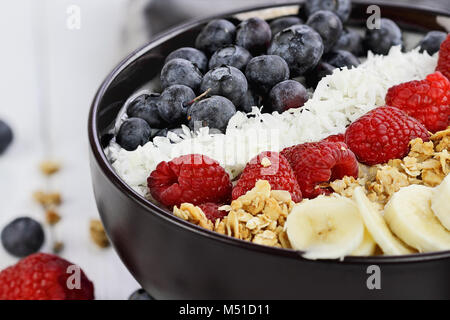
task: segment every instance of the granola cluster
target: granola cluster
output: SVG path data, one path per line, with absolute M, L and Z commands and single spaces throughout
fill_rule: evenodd
M 410 141 L 410 153 L 405 158 L 391 160 L 386 164 L 369 167 L 362 165 L 360 167 L 360 175 L 358 179 L 351 177 L 345 177 L 341 180 L 337 180 L 330 183 L 330 186 L 335 192 L 347 197 L 351 197 L 355 188 L 359 186 L 364 186 L 371 201 L 378 203 L 381 209 L 388 202 L 392 195 L 401 188 L 414 184 L 419 184 L 434 187 L 440 184 L 450 171 L 450 127 L 445 130 L 432 135 L 429 142 L 423 142 L 420 138 Z
M 288 215 L 295 204 L 292 200 L 288 191 L 271 190 L 270 184 L 264 180 L 259 180 L 256 184 L 254 188 L 228 205 L 222 207 L 219 209 L 228 211 L 228 215 L 222 219 L 216 221 L 214 226 L 206 217 L 200 208 L 186 203 L 174 208 L 174 215 L 210 230 L 223 234 L 258 244 L 277 247 L 290 248 L 290 244 L 284 229 L 284 224 Z

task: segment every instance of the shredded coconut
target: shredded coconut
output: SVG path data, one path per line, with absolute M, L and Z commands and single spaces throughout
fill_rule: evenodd
M 431 56 L 426 53 L 419 53 L 417 48 L 404 54 L 399 47 L 393 47 L 387 56 L 369 54 L 367 60 L 358 67 L 350 69 L 337 69 L 330 75 L 320 81 L 311 99 L 301 108 L 289 110 L 283 113 L 264 114 L 256 107 L 249 115 L 238 111 L 229 122 L 226 134 L 210 134 L 209 128 L 202 128 L 195 134 L 184 126 L 184 133 L 179 136 L 170 132 L 168 137 L 157 137 L 152 141 L 132 152 L 124 150 L 113 140 L 105 150 L 107 156 L 115 170 L 121 178 L 141 195 L 149 196 L 145 180 L 161 161 L 168 161 L 179 156 L 194 153 L 204 154 L 218 161 L 233 178 L 239 175 L 249 160 L 263 151 L 279 151 L 286 147 L 306 142 L 318 141 L 330 135 L 342 133 L 349 124 L 375 107 L 383 105 L 386 93 L 389 88 L 403 82 L 424 79 L 428 74 L 433 73 L 437 63 L 437 55 Z

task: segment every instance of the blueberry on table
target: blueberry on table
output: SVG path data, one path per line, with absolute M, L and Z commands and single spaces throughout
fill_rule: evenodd
M 286 80 L 274 86 L 270 92 L 269 99 L 272 110 L 281 113 L 289 109 L 302 107 L 308 99 L 308 93 L 306 89 L 303 85 L 296 81 L 292 80 Z
M 174 124 L 184 121 L 186 117 L 187 108 L 189 103 L 196 98 L 194 91 L 190 88 L 186 86 L 182 85 L 175 85 L 167 88 L 163 91 L 157 104 L 159 113 L 162 118 L 168 123 L 173 125 Z
M 123 122 L 117 134 L 116 138 L 116 142 L 124 149 L 128 151 L 132 151 L 137 150 L 138 146 L 142 146 L 149 142 L 152 136 L 152 129 L 145 120 L 138 118 L 129 118 Z
M 255 55 L 260 54 L 264 54 L 270 44 L 272 38 L 272 34 L 271 29 L 268 23 L 264 20 L 260 18 L 255 17 L 241 22 L 237 28 L 236 39 L 236 43 L 237 45 L 247 49 L 250 52 Z
M 209 71 L 204 77 L 200 88 L 201 92 L 205 92 L 209 90 L 208 95 L 220 95 L 230 100 L 235 105 L 239 104 L 243 96 L 248 91 L 248 85 L 246 77 L 239 69 L 229 66 L 222 66 Z
M 447 33 L 440 31 L 430 31 L 425 35 L 423 39 L 419 42 L 418 47 L 420 47 L 420 51 L 421 53 L 425 51 L 429 52 L 427 53 L 431 55 L 432 55 L 440 50 L 440 47 L 442 43 L 446 38 L 447 37 Z
M 258 107 L 258 108 L 262 106 L 262 98 L 261 96 L 254 93 L 250 88 L 242 98 L 238 106 L 237 105 L 238 110 L 242 111 L 247 113 L 252 111 L 252 107 Z
M 324 47 L 324 52 L 329 52 L 342 34 L 343 26 L 341 21 L 337 15 L 330 11 L 321 10 L 314 13 L 308 18 L 307 23 L 310 27 L 317 31 L 322 38 L 323 43 Z
M 274 20 L 270 23 L 270 27 L 272 32 L 273 37 L 277 34 L 285 29 L 294 25 L 303 24 L 303 22 L 299 17 L 293 16 L 285 16 L 287 17 L 282 17 Z
M 177 59 L 170 60 L 162 69 L 161 74 L 161 84 L 163 89 L 173 85 L 184 85 L 190 87 L 192 90 L 197 91 L 202 81 L 203 76 L 199 69 L 191 62 L 184 59 Z
M 332 74 L 334 69 L 336 69 L 335 67 L 325 62 L 321 61 L 315 68 L 306 74 L 306 83 L 308 87 L 313 88 L 315 89 L 322 78 Z
M 4 228 L 1 234 L 1 241 L 7 252 L 17 257 L 24 257 L 39 251 L 43 244 L 45 237 L 43 229 L 40 223 L 39 223 L 33 219 L 26 217 L 22 217 L 14 220 Z
M 331 65 L 337 68 L 341 68 L 346 67 L 349 69 L 358 66 L 360 63 L 359 59 L 352 54 L 351 52 L 343 50 L 335 50 L 324 56 L 324 60 Z
M 313 29 L 306 25 L 295 25 L 284 30 L 276 35 L 273 40 L 268 52 L 271 55 L 277 55 L 283 58 L 287 63 L 291 71 L 291 75 L 294 76 L 302 75 L 316 66 L 320 60 L 322 56 L 324 48 L 321 36 Z
M 308 17 L 318 11 L 323 10 L 332 11 L 340 18 L 342 22 L 346 22 L 350 16 L 351 10 L 352 5 L 351 0 L 309 0 L 305 2 L 304 8 L 306 13 Z
M 212 96 L 212 97 L 196 102 L 189 108 L 188 113 L 189 126 L 193 131 L 201 127 L 207 127 L 217 129 L 225 133 L 229 121 L 236 112 L 236 108 L 232 102 L 226 98 L 221 96 Z
M 211 58 L 209 64 L 209 69 L 213 69 L 225 65 L 234 67 L 242 71 L 244 71 L 248 63 L 253 57 L 247 49 L 234 45 L 232 45 L 220 49 L 215 52 Z
M 376 54 L 387 55 L 392 46 L 402 45 L 403 43 L 401 30 L 395 22 L 389 19 L 385 18 L 380 18 L 380 29 L 367 29 L 363 43 L 366 50 L 369 50 Z
M 257 91 L 264 94 L 268 93 L 276 84 L 288 79 L 290 75 L 289 67 L 284 59 L 277 55 L 262 55 L 264 56 L 259 56 L 252 59 L 247 66 L 246 71 L 246 76 L 249 82 L 252 86 Z
M 223 19 L 217 19 L 209 22 L 202 30 L 196 39 L 195 46 L 198 49 L 204 52 L 209 56 L 219 49 L 225 46 L 233 44 L 235 38 L 236 32 L 236 28 L 233 23 Z
M 0 154 L 2 154 L 8 148 L 11 143 L 13 139 L 13 133 L 11 129 L 8 124 L 7 125 L 4 121 L 0 120 Z
M 155 300 L 143 289 L 138 289 L 129 296 L 128 300 Z
M 197 49 L 189 47 L 185 47 L 178 49 L 169 54 L 166 59 L 165 62 L 166 63 L 174 59 L 183 59 L 187 60 L 191 62 L 202 72 L 206 72 L 208 68 L 208 59 L 205 54 L 201 51 Z
M 166 124 L 159 114 L 157 103 L 159 101 L 160 95 L 151 93 L 153 94 L 143 94 L 137 97 L 128 105 L 127 109 L 127 113 L 130 118 L 140 118 L 144 120 L 149 124 L 151 128 L 156 129 L 165 128 Z
M 341 35 L 335 45 L 333 50 L 345 50 L 350 52 L 357 57 L 364 55 L 363 42 L 363 37 L 357 32 L 353 30 L 348 30 L 344 29 Z

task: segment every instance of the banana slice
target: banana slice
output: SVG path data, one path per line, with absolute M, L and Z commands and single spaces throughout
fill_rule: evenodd
M 373 238 L 366 228 L 365 229 L 362 243 L 359 246 L 356 250 L 351 253 L 352 256 L 370 256 L 375 254 L 376 248 L 377 245 Z
M 336 196 L 329 197 L 321 196 L 311 200 L 305 201 L 296 205 L 288 217 L 285 225 L 288 237 L 294 249 L 304 251 L 303 257 L 314 260 L 319 259 L 337 259 L 345 257 L 355 251 L 362 242 L 364 233 L 364 226 L 357 208 L 351 200 L 340 196 Z
M 450 249 L 450 232 L 444 228 L 431 209 L 431 199 L 433 195 L 433 188 L 419 185 L 412 185 L 401 189 L 395 193 L 385 208 L 384 216 L 392 231 L 407 244 L 421 252 L 430 252 Z
M 434 189 L 433 195 L 431 199 L 431 207 L 434 213 L 439 220 L 446 229 L 450 231 L 450 173 L 442 182 L 441 184 Z
M 353 199 L 355 200 L 366 227 L 375 241 L 386 255 L 401 255 L 414 253 L 408 248 L 398 239 L 391 232 L 381 214 L 375 208 L 371 201 L 366 196 L 362 187 L 359 187 L 354 190 Z

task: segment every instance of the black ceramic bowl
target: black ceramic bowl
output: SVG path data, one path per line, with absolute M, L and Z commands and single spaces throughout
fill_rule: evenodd
M 178 27 L 160 36 L 143 48 L 133 53 L 109 74 L 96 95 L 90 112 L 89 125 L 90 155 L 93 184 L 98 209 L 112 243 L 125 264 L 140 284 L 157 299 L 294 299 L 317 298 L 423 298 L 450 299 L 450 251 L 445 252 L 395 257 L 347 258 L 343 261 L 311 261 L 303 259 L 295 251 L 256 245 L 211 232 L 181 220 L 165 210 L 151 203 L 136 193 L 117 176 L 103 153 L 102 148 L 108 140 L 107 129 L 115 118 L 121 106 L 130 94 L 145 82 L 158 75 L 166 55 L 174 49 L 184 46 L 191 46 L 201 28 L 210 18 Z M 436 15 L 450 15 L 447 13 L 380 3 L 383 16 L 392 18 L 404 27 L 423 31 L 440 28 L 436 23 Z M 366 18 L 366 5 L 355 0 L 351 19 L 356 23 L 363 23 Z M 370 289 L 367 284 L 373 271 L 373 265 L 378 266 L 380 271 L 381 289 Z M 232 20 L 235 13 L 221 15 Z M 247 11 L 263 9 L 259 7 Z

